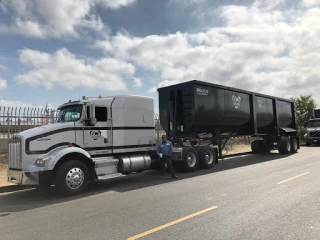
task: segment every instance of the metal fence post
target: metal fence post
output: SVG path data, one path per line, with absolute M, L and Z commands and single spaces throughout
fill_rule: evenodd
M 7 114 L 7 132 L 8 136 L 7 137 L 9 143 L 10 135 L 10 122 L 9 117 L 10 115 L 8 111 Z
M 18 132 L 21 132 L 21 118 L 19 116 L 18 121 Z

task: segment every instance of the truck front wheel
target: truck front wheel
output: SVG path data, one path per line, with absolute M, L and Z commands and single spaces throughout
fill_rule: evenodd
M 63 163 L 56 169 L 55 174 L 55 186 L 59 194 L 65 196 L 69 196 L 81 193 L 82 192 L 86 189 L 89 179 L 89 172 L 87 167 L 83 162 L 75 160 L 71 160 Z

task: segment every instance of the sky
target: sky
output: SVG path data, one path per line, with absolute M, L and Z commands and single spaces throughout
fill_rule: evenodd
M 129 94 L 149 96 L 154 98 L 156 110 L 158 107 L 157 88 L 191 80 L 199 80 L 286 98 L 312 94 L 320 108 L 320 0 L 257 0 L 253 1 L 217 0 L 163 0 L 159 1 L 139 0 L 0 0 L 0 107 L 8 106 L 17 107 L 42 107 L 47 104 L 54 109 L 67 100 L 77 100 L 85 96 L 91 97 Z

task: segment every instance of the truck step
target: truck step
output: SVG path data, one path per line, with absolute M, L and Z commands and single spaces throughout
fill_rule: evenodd
M 98 177 L 99 180 L 101 176 L 103 177 L 107 175 L 118 173 L 118 164 L 119 160 L 114 158 L 112 155 L 111 157 L 107 157 L 95 158 L 93 160 L 95 163 L 95 168 L 96 174 Z
M 112 174 L 102 175 L 98 176 L 99 181 L 100 180 L 104 180 L 118 177 L 125 176 L 120 173 L 114 173 Z

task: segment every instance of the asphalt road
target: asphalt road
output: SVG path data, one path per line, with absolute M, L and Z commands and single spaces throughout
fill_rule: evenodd
M 158 179 L 161 173 L 152 171 L 100 182 L 91 185 L 85 194 L 70 198 L 59 198 L 53 190 L 43 193 L 33 190 L 28 190 L 14 193 L 0 194 L 0 239 L 111 239 L 163 239 L 282 239 L 320 239 L 320 147 L 302 148 L 297 154 L 286 156 L 280 155 L 276 152 L 264 155 L 249 155 L 222 160 L 213 170 L 202 170 L 188 174 L 179 174 L 182 180 Z

